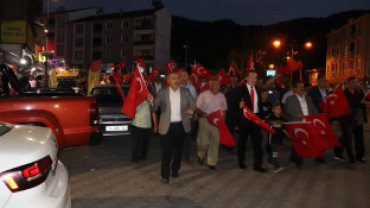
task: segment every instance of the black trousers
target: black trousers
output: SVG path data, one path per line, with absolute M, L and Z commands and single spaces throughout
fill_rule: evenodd
M 250 124 L 249 126 L 240 126 L 239 129 L 240 135 L 238 143 L 238 157 L 239 165 L 245 164 L 244 163 L 245 159 L 246 145 L 248 138 L 249 134 L 251 136 L 252 140 L 253 148 L 254 162 L 254 166 L 257 167 L 261 167 L 262 163 L 262 153 L 263 153 L 261 145 L 262 141 L 261 127 L 258 126 L 254 124 Z
M 181 160 L 184 141 L 186 133 L 185 133 L 182 122 L 177 122 L 179 123 L 171 123 L 168 131 L 167 134 L 161 136 L 162 159 L 161 170 L 161 176 L 164 178 L 168 179 L 170 175 L 172 168 L 172 172 L 178 172 L 180 168 L 181 164 Z M 172 164 L 170 168 L 170 166 L 172 160 Z
M 354 160 L 355 159 L 353 154 L 352 143 L 352 136 L 353 130 L 354 130 L 356 125 L 352 123 L 352 124 L 343 120 L 340 120 L 339 123 L 342 130 L 342 134 L 340 138 L 339 139 L 340 143 L 344 146 L 340 147 L 341 146 L 335 146 L 334 149 L 334 155 L 337 156 L 342 156 L 345 148 L 349 159 L 352 160 Z
M 353 131 L 355 142 L 356 157 L 357 159 L 361 159 L 365 156 L 365 152 L 364 141 L 363 125 L 356 125 L 353 130 Z
M 303 163 L 303 157 L 298 156 L 295 150 L 294 146 L 292 146 L 291 154 L 290 157 L 290 161 L 293 161 L 297 166 L 301 166 Z
M 133 144 L 132 157 L 132 162 L 138 163 L 140 160 L 146 160 L 147 158 L 149 145 L 149 141 L 152 134 L 152 130 L 150 127 L 149 129 L 141 128 L 137 127 L 132 125 L 132 137 L 133 141 L 132 146 Z

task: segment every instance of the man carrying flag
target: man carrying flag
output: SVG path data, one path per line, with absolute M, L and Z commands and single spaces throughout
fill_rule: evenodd
M 198 161 L 199 165 L 203 165 L 205 153 L 207 152 L 207 165 L 211 170 L 215 170 L 218 158 L 218 150 L 220 141 L 220 137 L 218 129 L 213 125 L 207 121 L 207 114 L 213 113 L 215 111 L 219 108 L 221 108 L 223 115 L 223 120 L 225 120 L 227 105 L 225 96 L 219 92 L 220 86 L 220 80 L 214 77 L 210 81 L 210 89 L 200 94 L 197 100 L 197 112 L 199 116 L 199 129 L 197 141 L 198 151 Z
M 245 155 L 247 139 L 251 135 L 253 145 L 254 157 L 254 171 L 265 172 L 268 171 L 262 167 L 262 149 L 261 145 L 262 141 L 261 126 L 257 125 L 250 120 L 244 117 L 243 108 L 245 104 L 253 113 L 258 115 L 262 110 L 261 99 L 261 88 L 254 86 L 257 81 L 257 74 L 255 70 L 250 70 L 246 76 L 246 84 L 238 88 L 237 89 L 235 101 L 236 101 L 232 108 L 239 110 L 238 115 L 238 123 L 240 134 L 238 145 L 238 158 L 239 166 L 242 170 L 246 168 L 244 161 L 245 161 Z
M 286 103 L 287 115 L 287 119 L 289 122 L 300 121 L 304 121 L 304 116 L 315 114 L 317 114 L 317 111 L 313 103 L 311 98 L 306 94 L 304 92 L 304 83 L 299 81 L 294 83 L 293 84 L 293 90 L 295 94 L 292 95 L 287 98 Z M 296 165 L 297 167 L 301 167 L 303 164 L 303 158 L 297 155 L 297 153 L 293 145 L 291 153 L 290 160 L 291 161 L 293 161 Z

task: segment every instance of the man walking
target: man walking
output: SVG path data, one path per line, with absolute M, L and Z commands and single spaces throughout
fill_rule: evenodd
M 295 82 L 293 85 L 293 89 L 295 94 L 287 98 L 286 103 L 287 115 L 287 119 L 289 122 L 296 121 L 302 121 L 304 120 L 304 116 L 308 115 L 317 114 L 317 111 L 313 103 L 311 98 L 306 94 L 305 95 L 304 87 L 304 83 L 302 82 Z M 291 154 L 290 159 L 292 161 L 296 164 L 297 167 L 301 167 L 303 163 L 303 158 L 297 155 L 293 145 Z
M 238 160 L 240 169 L 245 169 L 246 167 L 244 162 L 245 160 L 246 143 L 249 135 L 251 135 L 253 145 L 254 157 L 254 171 L 264 172 L 268 171 L 262 167 L 262 149 L 261 144 L 262 140 L 261 127 L 255 124 L 243 116 L 242 107 L 244 103 L 252 111 L 257 115 L 262 112 L 261 95 L 261 88 L 255 86 L 257 79 L 257 74 L 254 70 L 250 70 L 246 76 L 247 84 L 244 86 L 238 88 L 236 95 L 236 104 L 234 104 L 234 108 L 238 108 L 238 119 L 239 129 L 240 135 L 238 145 Z
M 159 133 L 161 136 L 162 159 L 161 168 L 161 183 L 169 183 L 169 178 L 172 168 L 172 177 L 177 178 L 181 163 L 181 158 L 185 135 L 191 130 L 190 117 L 196 109 L 196 104 L 192 98 L 188 89 L 180 87 L 179 80 L 179 72 L 172 72 L 167 75 L 167 80 L 170 86 L 160 90 L 154 100 L 154 104 L 152 108 L 153 113 L 157 111 L 160 106 L 160 112 Z M 170 166 L 172 159 L 173 156 L 173 161 L 171 167 Z
M 198 146 L 198 161 L 199 165 L 203 165 L 205 153 L 207 152 L 207 165 L 211 170 L 215 170 L 218 158 L 219 140 L 220 142 L 219 132 L 217 127 L 210 125 L 206 118 L 207 114 L 209 114 L 215 111 L 219 108 L 221 108 L 223 115 L 223 119 L 225 120 L 227 105 L 225 97 L 222 93 L 219 92 L 220 88 L 220 81 L 216 78 L 212 78 L 210 81 L 210 90 L 204 92 L 199 95 L 197 102 L 197 112 L 200 116 L 199 121 L 199 130 L 197 142 Z

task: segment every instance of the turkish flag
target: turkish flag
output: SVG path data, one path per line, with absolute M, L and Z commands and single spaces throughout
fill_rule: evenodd
M 197 65 L 197 66 L 192 73 L 193 73 L 199 77 L 206 77 L 207 80 L 210 80 L 212 78 L 212 74 L 200 64 Z
M 144 78 L 145 84 L 148 90 L 151 91 L 153 88 L 152 84 L 150 80 L 146 74 L 144 74 Z
M 244 104 L 243 105 L 243 116 L 251 121 L 257 125 L 270 132 L 275 133 L 275 131 L 271 128 L 263 121 L 256 115 Z
M 281 75 L 285 75 L 289 73 L 291 73 L 303 67 L 303 64 L 301 62 L 297 62 L 296 60 L 289 58 L 287 61 L 287 66 L 285 67 L 279 67 L 278 70 L 281 74 Z
M 300 71 L 300 77 L 299 75 L 300 82 L 303 82 L 304 81 L 301 70 Z
M 210 82 L 208 82 L 210 81 L 206 82 L 204 86 L 198 91 L 198 95 L 199 95 L 204 92 L 208 90 L 210 90 Z
M 365 98 L 369 100 L 370 100 L 370 89 L 366 94 L 364 98 L 365 100 Z
M 139 65 L 137 65 L 133 78 L 133 80 L 125 102 L 121 110 L 121 113 L 128 115 L 128 118 L 134 118 L 135 116 L 135 111 L 136 107 L 140 105 L 145 99 L 145 97 L 149 94 L 143 78 L 140 72 Z
M 322 150 L 320 146 L 319 136 L 312 122 L 294 122 L 288 123 L 290 122 L 286 123 L 285 122 L 286 128 L 291 138 L 292 143 L 298 155 L 302 157 L 315 157 L 324 156 Z
M 276 83 L 279 88 L 283 88 L 282 81 L 281 82 L 281 77 L 279 77 L 276 79 Z M 278 75 L 280 73 L 278 67 L 275 71 L 275 75 Z
M 201 87 L 201 82 L 198 76 L 192 73 L 190 76 L 190 79 L 192 84 L 195 88 L 196 90 L 199 89 L 200 85 Z
M 156 81 L 155 80 L 155 75 L 159 73 L 160 71 L 159 72 L 159 68 L 157 65 L 153 70 L 151 74 L 149 76 L 149 80 L 152 82 Z
M 238 85 L 239 87 L 246 86 L 247 80 L 247 78 L 244 78 Z
M 212 113 L 208 114 L 206 117 L 209 124 L 218 128 L 220 139 L 220 144 L 222 144 L 226 146 L 227 147 L 236 146 L 235 140 L 234 139 L 224 121 L 222 116 L 222 112 L 220 108 L 218 109 Z
M 121 96 L 124 104 L 124 101 L 125 103 L 126 98 L 124 94 L 120 85 L 122 81 L 121 78 L 121 70 L 119 67 L 119 69 L 116 73 L 114 69 L 113 71 L 113 77 L 115 81 L 117 89 L 117 90 Z
M 168 74 L 173 71 L 176 70 L 176 66 L 174 62 L 172 61 L 173 60 L 169 61 L 165 63 L 165 67 L 167 74 Z
M 131 70 L 131 71 L 128 76 L 129 80 L 129 84 L 130 86 L 132 82 L 134 77 L 134 71 L 135 73 L 134 65 Z
M 220 83 L 225 85 L 226 84 L 230 83 L 229 82 L 229 80 L 225 73 L 223 69 L 222 69 L 215 75 L 216 79 L 217 77 L 219 81 L 220 79 Z
M 253 55 L 250 55 L 246 68 L 246 76 L 250 70 L 255 70 L 254 66 Z
M 116 65 L 111 65 L 110 68 L 118 68 L 123 69 L 127 68 L 127 65 L 126 60 L 123 60 L 122 62 Z
M 346 97 L 341 87 L 342 86 L 339 86 L 329 95 L 319 104 L 319 108 L 320 108 L 322 112 L 326 114 L 327 118 L 331 118 L 338 117 L 345 115 L 351 114 L 351 110 Z
M 133 59 L 135 60 L 136 64 L 139 64 L 139 66 L 145 68 L 145 62 L 144 58 L 136 56 L 132 56 Z
M 318 132 L 320 144 L 321 149 L 323 150 L 336 146 L 342 146 L 335 135 L 329 123 L 325 114 L 313 114 L 315 115 L 311 115 L 305 116 L 305 121 L 310 122 L 312 122 L 313 125 Z
M 228 74 L 229 76 L 231 72 L 234 71 L 237 75 L 241 75 L 241 72 L 238 68 L 234 62 L 233 62 L 229 64 L 231 65 L 230 66 Z

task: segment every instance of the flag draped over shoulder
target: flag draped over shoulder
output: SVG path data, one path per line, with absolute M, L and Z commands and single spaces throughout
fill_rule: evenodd
M 100 72 L 101 70 L 100 65 L 101 61 L 99 60 L 95 60 L 97 61 L 92 62 L 89 69 L 88 82 L 88 92 L 86 93 L 90 94 L 92 88 L 99 85 L 100 83 Z
M 207 117 L 206 117 L 209 124 L 218 128 L 220 137 L 220 144 L 222 144 L 226 146 L 227 147 L 235 146 L 236 145 L 235 141 L 230 132 L 223 119 L 221 109 L 218 109 L 212 113 L 208 114 Z

